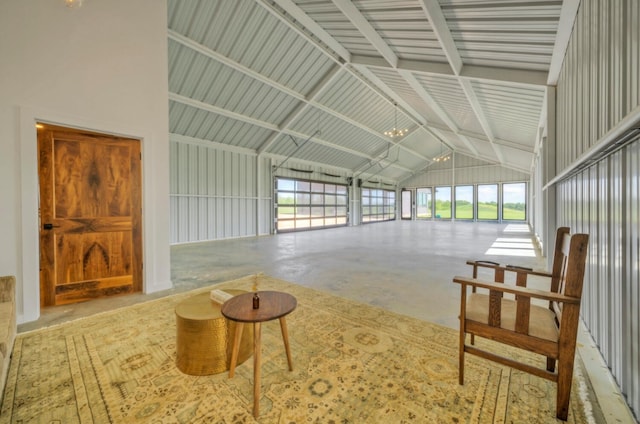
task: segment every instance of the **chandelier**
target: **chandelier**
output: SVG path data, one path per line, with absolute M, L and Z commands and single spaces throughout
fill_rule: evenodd
M 64 0 L 64 4 L 69 8 L 78 8 L 82 6 L 83 0 Z
M 394 103 L 395 108 L 394 111 L 394 125 L 393 129 L 389 131 L 385 131 L 384 134 L 385 135 L 391 138 L 400 137 L 405 136 L 408 131 L 408 129 L 398 129 L 397 120 L 397 103 Z
M 442 143 L 440 146 L 440 155 L 437 156 L 433 158 L 433 161 L 436 162 L 442 162 L 447 161 L 449 160 L 451 156 L 450 155 L 451 151 L 442 153 Z

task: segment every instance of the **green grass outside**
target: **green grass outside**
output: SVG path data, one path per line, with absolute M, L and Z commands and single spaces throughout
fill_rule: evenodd
M 525 212 L 526 211 L 513 209 L 505 208 L 503 210 L 503 219 L 506 220 L 525 220 Z
M 497 206 L 489 204 L 478 204 L 478 219 L 483 220 L 496 220 L 498 215 Z M 525 220 L 525 210 L 520 210 L 508 208 L 503 208 L 503 220 Z M 464 204 L 457 207 L 456 214 L 456 219 L 473 219 L 473 209 L 471 204 Z M 445 217 L 444 213 L 449 211 L 445 210 L 441 212 L 437 210 L 436 214 L 441 213 L 442 217 Z
M 482 203 L 478 205 L 478 220 L 496 220 L 498 215 L 496 205 Z M 508 208 L 503 208 L 503 220 L 525 220 L 525 212 L 526 211 Z M 457 207 L 456 219 L 473 219 L 473 209 L 471 204 L 462 204 Z M 451 211 L 445 203 L 444 207 L 437 208 L 435 212 L 440 219 L 451 219 Z M 295 208 L 287 206 L 278 206 L 278 214 L 281 218 L 285 215 L 289 215 L 293 216 Z M 431 218 L 430 214 L 421 214 L 416 217 L 422 219 L 427 219 Z

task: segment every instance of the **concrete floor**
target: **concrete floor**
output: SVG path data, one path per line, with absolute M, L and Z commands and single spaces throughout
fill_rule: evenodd
M 43 309 L 39 321 L 19 325 L 20 332 L 48 326 L 95 313 L 260 272 L 268 275 L 396 312 L 457 329 L 460 289 L 452 280 L 453 275 L 470 275 L 470 267 L 465 264 L 467 259 L 481 259 L 542 269 L 547 269 L 546 260 L 534 246 L 532 235 L 526 226 L 514 224 L 420 221 L 396 221 L 361 226 L 189 244 L 171 246 L 171 261 L 173 289 L 149 295 L 137 294 Z M 607 422 L 635 422 L 587 334 L 580 335 L 580 354 L 589 369 L 589 374 Z

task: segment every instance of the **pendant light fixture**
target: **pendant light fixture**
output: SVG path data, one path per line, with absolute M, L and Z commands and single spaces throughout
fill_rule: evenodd
M 401 137 L 407 134 L 408 130 L 409 129 L 398 129 L 397 120 L 397 103 L 394 103 L 394 125 L 393 129 L 389 131 L 385 131 L 384 134 L 385 135 L 391 138 Z

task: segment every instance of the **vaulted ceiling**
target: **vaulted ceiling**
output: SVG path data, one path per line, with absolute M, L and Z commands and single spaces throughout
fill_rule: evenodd
M 383 179 L 399 182 L 427 169 L 439 155 L 452 151 L 528 174 L 545 120 L 546 87 L 556 83 L 579 0 L 357 0 L 168 0 L 170 132 L 173 139 L 203 141 L 242 148 L 265 155 L 344 170 L 354 174 L 374 174 Z M 392 137 L 383 134 L 395 127 L 408 130 L 404 136 Z

